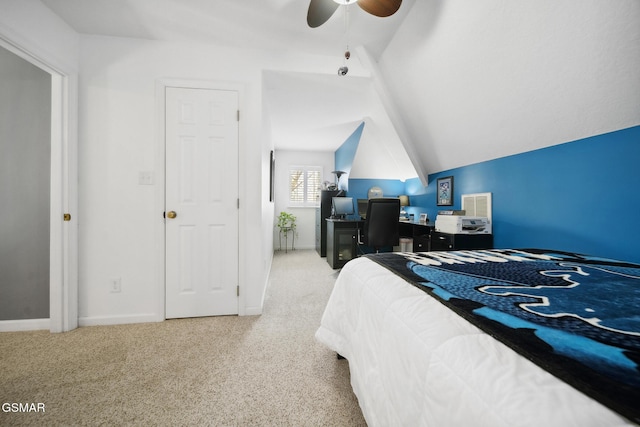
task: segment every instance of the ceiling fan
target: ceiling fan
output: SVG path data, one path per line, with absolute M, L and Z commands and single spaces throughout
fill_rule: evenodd
M 328 21 L 340 5 L 349 5 L 355 3 L 366 12 L 375 16 L 382 17 L 387 17 L 393 15 L 401 6 L 402 0 L 310 0 L 307 18 L 307 22 L 310 28 L 315 28 L 323 24 Z

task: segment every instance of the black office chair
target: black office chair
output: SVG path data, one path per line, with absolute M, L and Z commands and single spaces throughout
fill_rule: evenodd
M 399 245 L 399 226 L 400 200 L 396 198 L 375 198 L 368 201 L 367 211 L 362 238 L 362 244 L 374 249 L 377 253 L 383 247 L 395 246 Z

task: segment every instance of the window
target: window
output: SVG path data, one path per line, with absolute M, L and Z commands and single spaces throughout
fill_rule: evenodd
M 320 197 L 321 178 L 322 172 L 320 167 L 314 166 L 304 166 L 300 167 L 296 166 L 290 168 L 289 175 L 289 203 L 293 206 L 318 206 Z

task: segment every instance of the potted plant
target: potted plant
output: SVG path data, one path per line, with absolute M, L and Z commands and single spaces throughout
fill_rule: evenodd
M 295 239 L 296 217 L 293 215 L 286 212 L 280 212 L 278 218 L 277 224 L 276 224 L 280 231 L 280 250 L 281 248 L 281 239 L 283 232 L 285 237 L 285 251 L 287 250 L 288 240 L 288 235 L 289 231 L 293 231 L 292 248 L 294 250 Z
M 296 225 L 296 217 L 293 215 L 286 212 L 280 212 L 278 219 L 277 226 L 281 229 L 279 230 L 283 231 L 283 229 L 295 229 Z

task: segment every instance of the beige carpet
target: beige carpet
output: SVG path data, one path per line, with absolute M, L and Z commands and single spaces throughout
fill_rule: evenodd
M 229 316 L 165 321 L 160 323 L 80 328 L 64 334 L 51 334 L 47 331 L 0 333 L 0 402 L 45 403 L 45 413 L 7 413 L 0 410 L 0 425 L 106 425 L 174 426 L 195 425 L 229 426 L 357 426 L 365 423 L 349 382 L 348 361 L 336 359 L 335 354 L 315 341 L 314 336 L 337 273 L 314 251 L 295 250 L 288 253 L 276 252 L 263 315 L 246 317 Z

